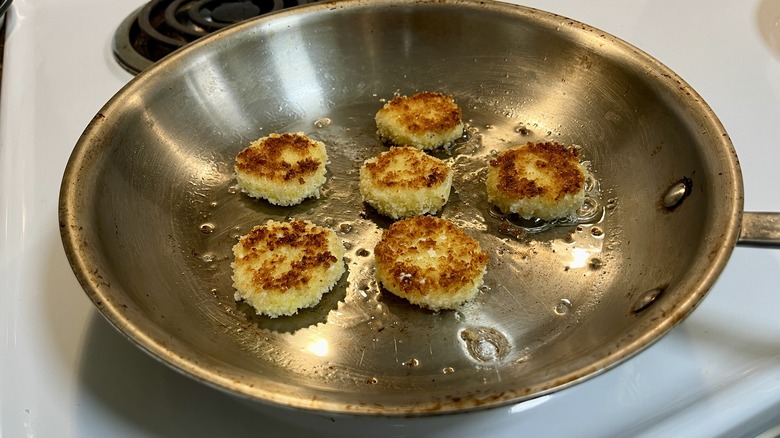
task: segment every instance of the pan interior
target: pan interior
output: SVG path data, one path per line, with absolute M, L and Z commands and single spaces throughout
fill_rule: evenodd
M 250 398 L 290 406 L 333 412 L 408 414 L 457 411 L 527 399 L 563 387 L 609 368 L 647 346 L 692 311 L 718 273 L 734 240 L 733 222 L 740 203 L 738 170 L 724 130 L 696 94 L 661 65 L 615 38 L 571 20 L 529 9 L 481 2 L 347 2 L 295 9 L 236 26 L 181 51 L 136 78 L 101 110 L 77 145 L 63 181 L 61 216 L 64 244 L 76 274 L 101 311 L 129 338 L 167 363 L 199 379 Z M 388 98 L 419 91 L 438 91 L 453 95 L 462 109 L 469 133 L 451 149 L 434 153 L 450 162 L 456 172 L 451 197 L 440 216 L 453 220 L 480 241 L 491 257 L 483 289 L 475 301 L 455 311 L 429 312 L 381 291 L 373 277 L 373 246 L 390 222 L 362 204 L 356 185 L 361 162 L 387 149 L 376 138 L 373 116 Z M 286 318 L 266 319 L 232 298 L 231 246 L 254 225 L 295 217 L 334 228 L 347 246 L 348 272 L 318 306 Z M 483 187 L 487 162 L 499 151 L 516 144 L 545 140 L 578 145 L 592 172 L 588 219 L 530 233 L 492 212 Z M 233 172 L 235 154 L 254 140 L 273 132 L 302 132 L 326 143 L 331 160 L 322 196 L 293 207 L 277 207 L 239 194 Z M 683 180 L 690 193 L 679 206 L 665 208 L 662 199 L 668 188 Z

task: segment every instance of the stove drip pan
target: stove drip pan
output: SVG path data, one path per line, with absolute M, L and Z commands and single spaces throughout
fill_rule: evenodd
M 271 12 L 287 8 L 316 2 L 318 0 L 152 0 L 128 16 L 118 28 L 114 35 L 113 48 L 115 58 L 129 72 L 137 74 L 172 52 L 197 39 L 235 23 Z

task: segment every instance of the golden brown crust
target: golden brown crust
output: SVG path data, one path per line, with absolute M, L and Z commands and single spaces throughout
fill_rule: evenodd
M 578 194 L 584 186 L 585 177 L 579 162 L 579 151 L 573 147 L 566 147 L 556 142 L 547 142 L 533 143 L 529 142 L 525 145 L 506 150 L 488 164 L 492 167 L 497 168 L 499 183 L 497 189 L 510 198 L 519 199 L 541 196 L 554 200 L 560 200 L 567 194 Z M 547 184 L 541 185 L 528 175 L 527 169 L 529 165 L 547 176 Z
M 366 162 L 365 167 L 369 172 L 372 184 L 378 189 L 390 188 L 403 189 L 409 189 L 430 188 L 443 183 L 447 180 L 450 169 L 445 163 L 432 157 L 417 149 L 408 147 L 394 147 L 389 150 L 377 156 L 376 160 Z M 397 167 L 403 167 L 403 171 L 392 170 Z
M 408 131 L 415 134 L 421 134 L 433 132 L 444 132 L 454 128 L 460 124 L 462 115 L 460 108 L 455 104 L 452 97 L 436 92 L 422 92 L 409 96 L 403 96 L 395 97 L 382 108 L 379 112 L 392 112 L 398 115 L 398 122 L 405 126 Z M 426 110 L 421 113 L 421 109 Z
M 315 268 L 326 268 L 336 263 L 338 259 L 328 250 L 329 240 L 328 230 L 322 228 L 308 226 L 305 221 L 296 220 L 282 226 L 269 227 L 265 226 L 257 226 L 241 239 L 240 243 L 245 253 L 242 257 L 236 259 L 235 263 L 239 265 L 249 263 L 258 258 L 258 253 L 278 251 L 272 259 L 265 260 L 260 268 L 255 271 L 252 278 L 252 285 L 255 289 L 268 291 L 272 290 L 282 292 L 294 288 L 299 288 L 308 284 L 311 280 L 311 274 Z M 296 260 L 290 261 L 292 269 L 280 276 L 274 275 L 275 266 L 289 261 L 281 248 L 296 249 Z
M 393 147 L 377 156 L 366 160 L 360 170 L 360 180 L 359 189 L 364 201 L 382 214 L 395 219 L 436 212 L 446 204 L 450 193 L 453 173 L 447 162 L 428 155 L 421 149 L 405 147 Z
M 306 184 L 305 177 L 314 174 L 323 163 L 311 157 L 311 152 L 318 146 L 306 136 L 298 134 L 287 133 L 279 135 L 266 137 L 240 152 L 236 159 L 236 169 L 249 175 L 271 181 L 288 182 L 297 180 L 301 184 Z
M 383 235 L 375 250 L 378 277 L 385 287 L 395 294 L 408 299 L 412 303 L 433 309 L 452 308 L 476 294 L 488 262 L 488 255 L 480 248 L 479 243 L 450 221 L 430 216 L 417 216 L 394 223 Z

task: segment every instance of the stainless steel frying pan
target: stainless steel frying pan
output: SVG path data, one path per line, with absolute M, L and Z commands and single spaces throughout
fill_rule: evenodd
M 156 358 L 191 377 L 249 399 L 317 411 L 361 414 L 410 415 L 464 411 L 520 401 L 564 388 L 605 371 L 649 346 L 693 311 L 719 276 L 741 234 L 747 243 L 778 242 L 778 215 L 742 214 L 743 192 L 738 160 L 727 133 L 699 95 L 671 70 L 627 43 L 581 23 L 533 9 L 481 1 L 346 1 L 305 6 L 240 24 L 184 48 L 135 78 L 97 113 L 76 146 L 62 181 L 60 212 L 62 240 L 74 272 L 97 308 L 128 338 Z M 389 97 L 427 90 L 452 94 L 463 110 L 469 134 L 440 156 L 451 161 L 456 173 L 452 195 L 441 216 L 452 219 L 480 241 L 491 255 L 485 286 L 475 301 L 455 311 L 428 312 L 380 290 L 373 277 L 373 246 L 389 222 L 364 206 L 357 192 L 357 171 L 363 160 L 385 149 L 376 139 L 373 115 Z M 288 318 L 266 319 L 234 300 L 230 276 L 231 246 L 255 224 L 292 217 L 305 218 L 337 230 L 348 249 L 348 273 L 318 306 Z M 484 183 L 486 162 L 497 152 L 514 144 L 547 139 L 579 146 L 595 177 L 588 182 L 588 198 L 576 221 L 552 224 L 522 222 L 494 213 L 487 204 Z M 299 130 L 328 144 L 331 161 L 322 197 L 290 208 L 276 207 L 238 194 L 232 168 L 236 153 L 261 135 Z

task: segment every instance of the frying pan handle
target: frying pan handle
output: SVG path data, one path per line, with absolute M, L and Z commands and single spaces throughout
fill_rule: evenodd
M 780 248 L 780 213 L 754 212 L 745 212 L 743 215 L 742 227 L 737 244 L 741 246 L 771 247 L 776 248 Z

